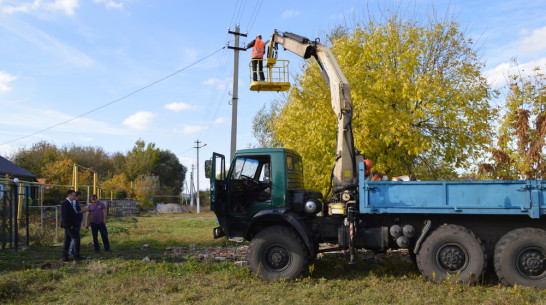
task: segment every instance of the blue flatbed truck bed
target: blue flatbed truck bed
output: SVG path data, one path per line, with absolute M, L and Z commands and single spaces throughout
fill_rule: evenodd
M 401 182 L 381 181 L 370 182 L 365 180 L 363 167 L 360 167 L 360 179 L 363 183 L 359 189 L 359 212 L 365 214 L 379 214 L 383 213 L 410 214 L 449 214 L 462 215 L 466 214 L 481 215 L 527 215 L 533 219 L 537 219 L 546 214 L 545 180 L 491 181 L 416 181 Z
M 490 181 L 411 181 L 404 182 L 384 181 L 366 181 L 364 174 L 364 162 L 359 165 L 359 189 L 358 212 L 363 222 L 375 222 L 375 227 L 389 225 L 390 229 L 388 233 L 401 248 L 408 248 L 413 255 L 422 274 L 430 280 L 435 281 L 434 277 L 445 272 L 462 277 L 463 282 L 477 274 L 481 274 L 488 264 L 493 266 L 500 281 L 507 285 L 517 284 L 546 289 L 546 180 Z M 361 230 L 360 235 L 366 236 L 366 230 Z M 367 243 L 364 236 L 362 243 Z

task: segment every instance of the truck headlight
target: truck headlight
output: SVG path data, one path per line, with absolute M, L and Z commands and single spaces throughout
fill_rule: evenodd
M 320 211 L 321 209 L 321 203 L 314 200 L 309 200 L 305 203 L 304 208 L 305 212 L 310 214 L 314 214 Z

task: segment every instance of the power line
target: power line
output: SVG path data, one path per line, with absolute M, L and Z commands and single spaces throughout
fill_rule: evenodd
M 254 23 L 256 20 L 260 10 L 263 3 L 263 0 L 258 0 L 260 1 L 257 1 L 253 11 L 252 12 L 249 22 L 250 26 L 249 26 L 248 30 L 249 34 L 252 30 Z M 246 41 L 245 39 L 245 43 L 246 45 Z
M 43 133 L 43 132 L 65 124 L 87 115 L 91 113 L 106 107 L 123 100 L 142 91 L 175 75 L 201 62 L 217 53 L 223 49 L 225 49 L 225 46 L 192 63 L 187 66 L 176 71 L 166 76 L 130 93 L 124 96 L 113 101 L 96 108 L 95 108 L 77 116 L 48 127 L 31 134 L 17 138 L 13 140 L 5 142 L 0 145 L 3 145 L 18 141 L 38 134 Z
M 242 16 L 244 12 L 246 5 L 246 0 L 243 0 L 243 1 L 242 5 L 241 5 L 238 13 L 236 18 L 236 22 L 239 23 L 240 23 L 240 19 Z

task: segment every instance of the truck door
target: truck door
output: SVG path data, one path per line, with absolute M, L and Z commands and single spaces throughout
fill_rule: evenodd
M 220 225 L 226 234 L 228 233 L 226 224 L 227 210 L 227 192 L 226 181 L 225 156 L 214 152 L 211 162 L 210 169 L 206 169 L 207 175 L 210 179 L 210 207 L 212 211 L 214 211 L 218 219 Z
M 263 156 L 237 156 L 233 164 L 228 180 L 229 204 L 229 214 L 236 217 L 241 217 L 245 218 L 249 217 L 262 208 L 271 206 L 272 191 L 271 170 L 271 159 L 269 155 Z

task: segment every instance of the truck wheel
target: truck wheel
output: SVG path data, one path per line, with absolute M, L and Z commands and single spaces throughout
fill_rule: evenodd
M 248 251 L 248 262 L 250 271 L 266 280 L 275 280 L 281 278 L 291 280 L 296 278 L 302 274 L 306 270 L 308 262 L 308 252 L 300 237 L 292 230 L 288 228 L 279 226 L 275 226 L 262 229 L 251 241 Z
M 486 256 L 484 247 L 479 239 L 469 230 L 461 226 L 453 225 L 442 225 L 430 234 L 423 243 L 419 252 L 416 258 L 418 267 L 421 273 L 429 280 L 433 282 L 443 282 L 449 275 L 453 275 L 457 282 L 464 283 L 475 283 L 484 272 L 486 265 Z
M 495 271 L 499 280 L 502 284 L 512 286 L 516 284 L 524 286 L 529 286 L 541 289 L 546 289 L 546 231 L 535 228 L 521 228 L 509 232 L 502 237 L 497 243 L 495 247 L 494 261 Z

